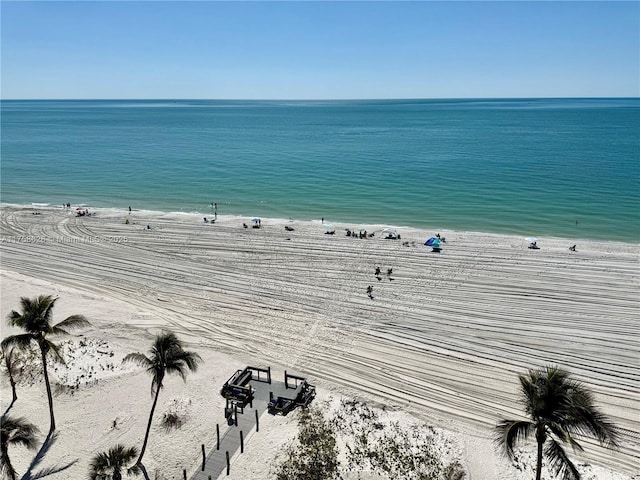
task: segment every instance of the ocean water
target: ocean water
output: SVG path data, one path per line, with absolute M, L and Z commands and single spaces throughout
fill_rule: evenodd
M 354 101 L 129 101 L 1 101 L 1 130 L 0 199 L 3 203 L 60 205 L 64 202 L 93 206 L 187 212 L 211 213 L 210 203 L 217 202 L 219 214 L 346 222 L 354 225 L 371 223 L 441 229 L 640 242 L 640 98 L 628 99 L 398 100 Z

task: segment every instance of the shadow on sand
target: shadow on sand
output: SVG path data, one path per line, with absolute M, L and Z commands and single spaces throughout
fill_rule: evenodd
M 33 471 L 43 459 L 48 451 L 55 442 L 57 438 L 57 433 L 53 432 L 48 435 L 45 440 L 40 449 L 32 461 L 27 471 L 22 478 L 22 480 L 36 480 L 65 470 L 75 464 L 78 460 L 78 458 L 65 465 L 48 467 L 39 471 L 34 473 Z

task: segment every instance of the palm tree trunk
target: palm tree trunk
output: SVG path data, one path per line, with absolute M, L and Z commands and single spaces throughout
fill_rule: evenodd
M 39 345 L 41 350 L 43 369 L 44 378 L 47 392 L 49 407 L 50 415 L 50 426 L 49 435 L 55 431 L 55 422 L 53 406 L 53 401 L 50 383 L 49 380 L 47 366 L 46 357 L 46 353 L 45 348 L 43 343 L 39 341 Z
M 146 449 L 147 444 L 153 417 L 154 413 L 157 403 L 161 386 L 161 382 L 157 386 L 154 400 L 150 414 L 143 444 L 139 457 L 136 463 L 139 465 L 142 463 L 142 459 Z
M 543 455 L 543 446 L 546 439 L 546 433 L 543 426 L 541 430 L 540 428 L 536 431 L 537 449 L 537 453 L 536 476 L 536 480 L 541 480 L 542 459 Z
M 16 383 L 14 379 L 12 374 L 10 374 L 9 378 L 11 387 L 12 389 L 12 394 L 13 398 L 10 406 L 11 408 L 17 399 Z
M 16 384 L 15 380 L 14 380 L 12 375 L 10 374 L 9 378 L 12 389 L 12 393 L 13 397 L 11 402 L 10 404 L 5 411 L 3 415 L 6 415 L 11 409 L 15 403 L 17 399 Z

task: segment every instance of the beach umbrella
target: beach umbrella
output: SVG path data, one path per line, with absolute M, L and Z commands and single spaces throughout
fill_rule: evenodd
M 532 243 L 535 242 L 537 242 L 537 238 L 535 237 L 526 237 L 525 240 Z
M 328 228 L 329 227 L 333 227 L 333 224 L 329 223 L 323 223 L 323 226 Z
M 254 223 L 258 223 L 261 222 L 261 219 L 257 217 L 255 217 L 250 220 L 254 222 Z
M 382 230 L 382 234 L 386 236 L 386 238 L 397 238 L 398 234 L 397 235 L 397 230 L 394 228 L 389 227 Z
M 441 244 L 441 241 L 436 237 L 430 237 L 424 244 L 425 246 L 429 246 L 435 248 L 439 248 Z

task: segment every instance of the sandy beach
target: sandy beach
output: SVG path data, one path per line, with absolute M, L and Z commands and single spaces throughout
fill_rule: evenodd
M 532 368 L 551 364 L 562 366 L 593 390 L 598 406 L 622 428 L 622 447 L 615 453 L 585 439 L 585 453 L 575 457 L 588 479 L 623 480 L 640 478 L 640 341 L 638 337 L 640 244 L 538 237 L 539 250 L 530 250 L 524 237 L 397 227 L 401 240 L 385 240 L 380 232 L 388 225 L 334 224 L 335 235 L 327 235 L 320 219 L 312 222 L 263 218 L 258 230 L 249 219 L 219 215 L 215 224 L 204 223 L 201 215 L 100 210 L 92 217 L 75 217 L 75 210 L 22 208 L 5 206 L 0 210 L 2 337 L 16 333 L 3 320 L 12 309 L 18 309 L 20 296 L 59 295 L 53 320 L 84 313 L 92 325 L 60 339 L 75 360 L 53 374 L 62 383 L 79 387 L 54 399 L 59 436 L 39 467 L 69 466 L 49 479 L 85 479 L 91 456 L 120 442 L 140 447 L 151 405 L 150 380 L 139 367 L 120 364 L 127 352 L 147 352 L 154 334 L 168 328 L 204 359 L 203 366 L 183 383 L 180 378 L 169 378 L 159 400 L 157 417 L 177 403 L 189 419 L 182 428 L 167 433 L 154 423 L 145 460 L 148 471 L 166 479 L 181 479 L 183 468 L 191 475 L 199 467 L 200 444 L 215 445 L 215 424 L 224 420 L 220 386 L 232 373 L 248 364 L 301 374 L 318 387 L 318 403 L 346 397 L 359 399 L 374 407 L 387 406 L 403 423 L 426 422 L 450 437 L 470 480 L 532 480 L 532 470 L 514 468 L 492 445 L 493 427 L 500 418 L 522 418 L 517 376 Z M 268 479 L 277 450 L 296 435 L 295 415 L 280 417 L 264 416 L 264 428 L 249 439 L 246 453 L 234 459 L 231 478 Z M 25 416 L 47 433 L 48 411 L 43 383 L 21 383 L 12 415 Z M 11 452 L 18 472 L 25 472 L 33 454 L 20 448 Z M 447 239 L 442 253 L 434 253 L 422 243 L 437 232 Z M 0 407 L 4 411 L 11 399 L 9 384 L 3 379 Z M 376 234 L 366 239 L 345 236 L 345 228 Z M 524 449 L 521 457 L 533 464 L 534 455 Z

